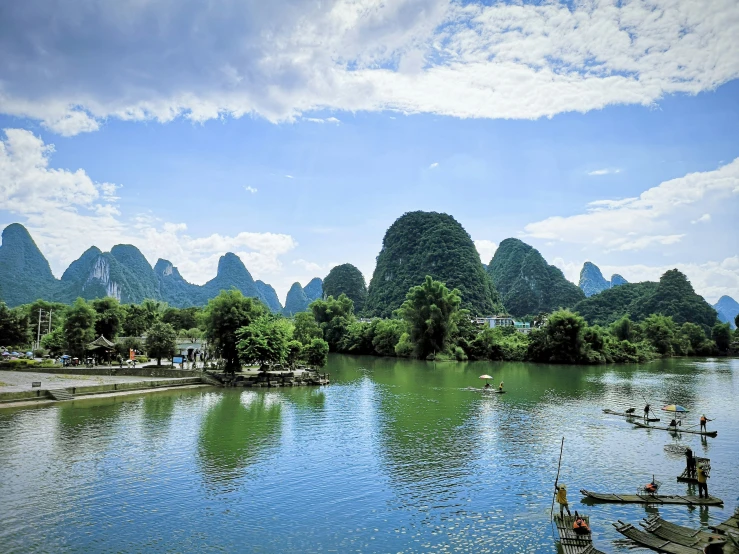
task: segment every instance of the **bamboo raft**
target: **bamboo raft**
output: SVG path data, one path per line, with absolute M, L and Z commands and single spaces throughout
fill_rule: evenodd
M 696 477 L 692 477 L 688 475 L 688 471 L 686 467 L 681 475 L 677 477 L 677 482 L 684 482 L 688 483 L 697 484 L 698 482 Z M 706 458 L 695 457 L 696 465 L 701 464 L 710 472 L 710 459 Z
M 739 508 L 736 508 L 734 514 L 730 517 L 724 522 L 718 525 L 714 526 L 708 526 L 713 530 L 723 533 L 731 533 L 739 535 Z
M 703 498 L 693 495 L 684 495 L 686 496 L 674 495 L 644 494 L 618 494 L 598 493 L 581 489 L 580 492 L 587 498 L 602 502 L 625 503 L 654 504 L 698 505 L 722 505 L 724 500 L 714 497 Z
M 669 426 L 661 426 L 644 424 L 637 421 L 632 421 L 633 424 L 639 427 L 651 429 L 664 430 L 668 431 L 695 434 L 710 437 L 717 437 L 717 431 L 699 431 L 687 429 L 683 429 L 679 427 Z
M 629 418 L 635 418 L 644 419 L 643 417 L 634 413 L 620 412 L 608 409 L 602 409 L 603 413 Z M 645 421 L 652 422 L 657 422 L 661 420 L 658 418 L 654 418 L 650 417 Z
M 575 517 L 571 516 L 560 517 L 559 515 L 555 515 L 554 520 L 557 527 L 563 552 L 565 554 L 605 554 L 593 547 L 592 540 L 592 534 L 578 534 L 574 532 L 573 528 Z M 588 525 L 590 528 L 589 516 L 581 515 Z
M 640 545 L 662 552 L 666 552 L 670 554 L 702 554 L 708 544 L 722 544 L 722 553 L 727 554 L 739 554 L 739 548 L 735 538 L 730 535 L 715 534 L 674 524 L 655 515 L 645 519 L 639 524 L 644 528 L 644 532 L 631 525 L 620 520 L 613 524 L 617 531 Z M 728 524 L 730 530 L 732 521 L 736 524 L 737 512 L 722 525 Z

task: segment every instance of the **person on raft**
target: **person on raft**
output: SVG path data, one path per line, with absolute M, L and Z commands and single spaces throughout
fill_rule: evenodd
M 501 381 L 498 388 L 499 391 L 503 391 L 503 389 L 504 383 Z
M 484 387 L 484 389 L 487 389 L 491 388 L 490 384 L 488 383 L 486 383 Z
M 649 416 L 650 409 L 650 405 L 647 403 L 644 408 L 644 419 L 647 420 Z
M 673 418 L 669 424 L 669 427 L 676 427 L 681 424 L 681 422 L 677 422 L 677 420 Z
M 563 517 L 564 510 L 567 510 L 568 516 L 572 516 L 568 504 L 566 486 L 563 484 L 559 485 L 555 484 L 555 488 L 556 500 L 560 506 L 560 517 Z
M 688 446 L 685 451 L 686 461 L 686 473 L 688 478 L 695 478 L 696 474 L 696 461 L 692 451 Z
M 706 425 L 708 421 L 713 421 L 710 419 L 706 418 L 705 414 L 703 414 L 700 419 L 700 431 L 702 432 L 706 432 Z
M 575 511 L 575 519 L 573 525 L 573 531 L 577 534 L 589 534 L 591 532 L 587 523 L 578 513 L 579 512 Z
M 697 468 L 697 476 L 698 486 L 699 498 L 703 498 L 703 494 L 705 493 L 705 498 L 709 498 L 707 484 L 708 475 L 705 469 L 703 464 L 699 464 Z
M 653 475 L 653 478 L 651 482 L 645 485 L 644 489 L 646 493 L 651 494 L 653 494 L 652 495 L 656 493 L 658 489 L 658 485 L 655 481 Z

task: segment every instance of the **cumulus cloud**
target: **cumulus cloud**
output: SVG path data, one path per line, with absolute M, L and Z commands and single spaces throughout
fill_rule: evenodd
M 433 169 L 439 166 L 439 164 L 438 162 L 434 162 L 429 165 L 429 169 Z
M 22 220 L 32 234 L 38 245 L 48 258 L 54 272 L 58 275 L 85 250 L 94 244 L 105 251 L 119 243 L 132 243 L 139 247 L 152 265 L 160 257 L 168 259 L 178 266 L 183 276 L 192 282 L 201 284 L 215 275 L 219 257 L 229 250 L 239 255 L 255 277 L 278 274 L 282 268 L 280 257 L 296 249 L 297 243 L 289 234 L 242 232 L 231 237 L 216 233 L 206 237 L 193 237 L 187 234 L 187 226 L 183 223 L 161 221 L 150 214 L 140 214 L 124 220 L 117 204 L 119 186 L 109 183 L 96 183 L 82 168 L 75 171 L 49 167 L 54 148 L 27 130 L 5 129 L 5 139 L 0 141 L 0 207 Z
M 0 11 L 0 108 L 6 114 L 37 119 L 48 129 L 66 136 L 97 129 L 107 119 L 169 121 L 180 116 L 199 122 L 215 118 L 257 115 L 272 121 L 291 121 L 317 110 L 425 112 L 460 117 L 533 119 L 571 111 L 583 112 L 619 103 L 651 105 L 667 94 L 707 91 L 739 76 L 739 56 L 727 55 L 739 46 L 739 6 L 735 0 L 662 0 L 488 3 L 450 0 L 327 0 L 321 3 L 298 0 L 214 0 L 210 2 L 153 0 L 92 3 L 81 0 L 61 0 L 52 5 L 42 0 L 4 3 Z
M 474 243 L 477 250 L 480 256 L 482 263 L 487 264 L 490 262 L 498 246 L 495 242 L 488 240 L 481 239 L 483 240 L 475 240 Z
M 664 182 L 644 192 L 638 197 L 611 200 L 607 199 L 591 202 L 585 213 L 568 216 L 554 216 L 525 226 L 526 236 L 542 239 L 561 241 L 570 243 L 596 245 L 607 251 L 628 251 L 641 250 L 649 246 L 675 244 L 685 236 L 684 228 L 692 213 L 707 206 L 736 197 L 739 192 L 739 157 L 730 163 L 712 171 L 698 172 Z
M 250 193 L 253 194 L 258 192 L 258 189 L 250 186 L 244 186 L 245 190 Z
M 616 168 L 616 169 L 605 168 L 603 169 L 599 169 L 591 171 L 587 173 L 590 176 L 599 176 L 611 174 L 617 174 L 621 172 L 621 169 Z

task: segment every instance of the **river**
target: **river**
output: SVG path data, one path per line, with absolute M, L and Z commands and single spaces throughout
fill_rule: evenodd
M 595 545 L 606 552 L 635 552 L 610 524 L 618 519 L 635 523 L 655 512 L 674 522 L 697 527 L 726 519 L 737 505 L 739 494 L 739 359 L 677 359 L 648 364 L 593 367 L 551 366 L 520 363 L 430 363 L 405 360 L 331 355 L 327 368 L 333 383 L 324 388 L 246 389 L 188 389 L 0 410 L 0 550 L 4 552 L 190 552 L 211 551 L 292 552 L 557 552 L 549 513 L 561 441 L 565 437 L 560 481 L 568 485 L 571 507 L 590 513 Z M 631 493 L 654 477 L 663 483 L 661 493 L 685 494 L 688 486 L 676 482 L 685 458 L 670 451 L 673 445 L 690 445 L 698 456 L 711 458 L 710 494 L 724 498 L 724 508 L 653 507 L 603 504 L 583 507 L 578 489 Z M 675 402 L 689 409 L 685 424 L 694 424 L 704 411 L 719 434 L 716 439 L 637 428 L 619 417 L 602 414 L 602 408 L 643 407 L 643 395 L 656 407 Z M 479 374 L 492 374 L 494 386 L 504 380 L 507 394 L 482 394 Z

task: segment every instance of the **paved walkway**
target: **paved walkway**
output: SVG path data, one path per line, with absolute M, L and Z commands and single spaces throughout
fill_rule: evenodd
M 0 371 L 0 392 L 18 392 L 32 390 L 31 383 L 41 381 L 41 389 L 48 389 L 121 383 L 151 381 L 165 381 L 169 380 L 176 381 L 180 379 L 175 377 L 114 376 L 100 375 L 77 375 L 53 374 L 38 372 L 24 372 Z

